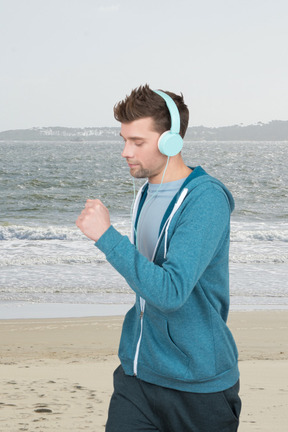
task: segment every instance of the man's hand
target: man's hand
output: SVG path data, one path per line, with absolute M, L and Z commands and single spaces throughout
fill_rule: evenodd
M 97 243 L 98 240 L 111 225 L 109 211 L 100 200 L 89 200 L 88 198 L 84 209 L 81 213 L 76 222 L 77 227 L 89 238 Z

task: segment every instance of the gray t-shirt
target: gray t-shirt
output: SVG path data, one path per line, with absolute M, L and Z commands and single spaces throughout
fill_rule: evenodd
M 147 196 L 143 206 L 138 220 L 136 242 L 138 250 L 150 260 L 152 259 L 154 250 L 157 242 L 161 221 L 172 199 L 178 191 L 186 179 L 186 178 L 171 182 L 164 183 L 160 186 L 159 184 L 150 184 L 149 182 Z

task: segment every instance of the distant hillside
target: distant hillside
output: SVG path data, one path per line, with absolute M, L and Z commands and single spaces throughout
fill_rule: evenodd
M 288 141 L 288 121 L 282 121 L 276 120 L 265 124 L 260 122 L 254 125 L 242 126 L 244 125 L 237 125 L 214 128 L 199 126 L 189 127 L 185 139 L 189 141 Z M 88 141 L 119 140 L 119 127 L 72 128 L 58 127 L 40 127 L 38 128 L 13 130 L 0 132 L 0 141 L 12 141 L 16 140 L 25 141 L 51 141 Z
M 194 140 L 219 141 L 228 141 L 226 140 L 235 141 L 288 141 L 288 121 L 282 121 L 276 120 L 265 124 L 260 122 L 254 125 L 243 126 L 239 125 L 228 126 L 215 128 L 209 128 L 202 126 L 188 128 L 186 139 Z
M 0 132 L 0 140 L 10 141 L 8 140 L 35 141 L 33 140 L 41 141 L 83 141 L 108 140 L 119 138 L 119 128 L 108 127 L 82 128 L 51 127 L 37 127 L 30 129 L 22 129 Z

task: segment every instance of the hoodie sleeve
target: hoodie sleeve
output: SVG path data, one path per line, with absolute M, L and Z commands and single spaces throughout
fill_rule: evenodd
M 179 211 L 176 224 L 171 224 L 169 235 L 168 250 L 166 258 L 161 266 L 149 261 L 146 257 L 140 254 L 133 244 L 131 244 L 127 236 L 123 236 L 112 226 L 105 232 L 95 245 L 105 254 L 108 261 L 126 280 L 134 292 L 156 307 L 164 312 L 168 312 L 178 309 L 186 302 L 197 282 L 218 251 L 229 232 L 230 216 L 230 206 L 225 192 L 219 186 L 210 184 L 209 186 L 199 187 L 188 196 Z

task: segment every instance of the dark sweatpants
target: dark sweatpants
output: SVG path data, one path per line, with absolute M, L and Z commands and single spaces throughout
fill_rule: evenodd
M 179 391 L 150 384 L 135 377 L 125 375 L 121 365 L 114 371 L 114 391 L 110 404 L 106 432 L 144 432 L 148 431 L 161 432 L 236 432 L 238 428 L 241 405 L 241 401 L 238 394 L 239 390 L 239 382 L 227 390 L 215 393 L 195 393 Z

